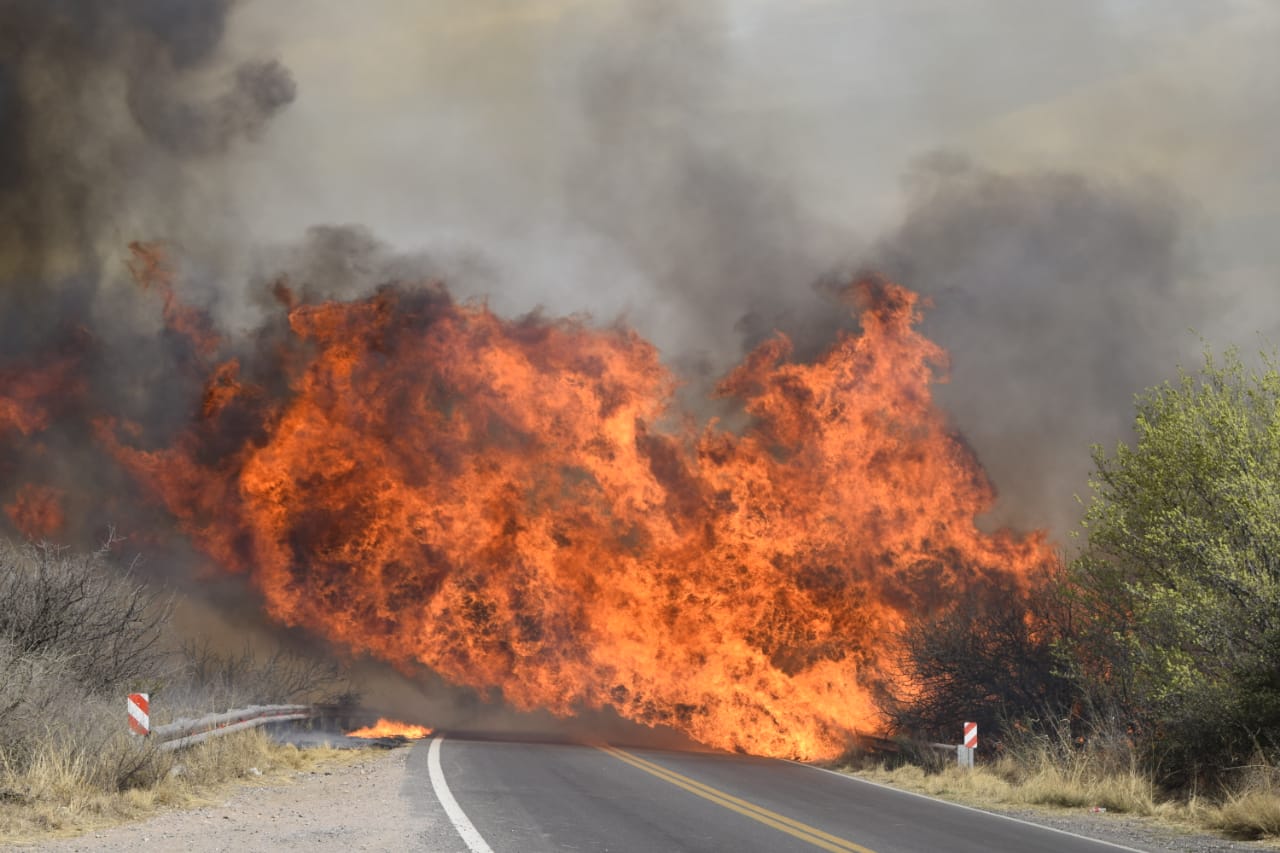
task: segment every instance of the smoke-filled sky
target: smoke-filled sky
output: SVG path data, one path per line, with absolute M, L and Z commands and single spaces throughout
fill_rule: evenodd
M 884 270 L 935 301 L 924 329 L 953 354 L 952 380 L 940 396 L 1004 495 L 995 520 L 1063 532 L 1074 523 L 1092 441 L 1114 442 L 1131 418 L 1131 394 L 1197 360 L 1201 336 L 1216 346 L 1279 340 L 1280 188 L 1278 121 L 1280 7 L 1266 0 L 1094 0 L 1090 2 L 820 0 L 692 2 L 672 0 L 454 0 L 118 2 L 9 0 L 0 45 L 0 214 L 6 221 L 0 241 L 0 350 L 22 350 L 72 312 L 116 330 L 113 368 L 145 385 L 155 353 L 135 340 L 159 321 L 125 296 L 124 249 L 130 239 L 168 239 L 184 256 L 183 294 L 235 329 L 256 325 L 265 281 L 281 271 L 310 293 L 356 294 L 388 277 L 443 276 L 457 294 L 484 297 L 498 312 L 590 313 L 604 323 L 620 316 L 658 344 L 698 396 L 751 345 L 782 328 L 809 354 L 852 323 L 830 284 L 863 267 Z
M 499 310 L 588 311 L 605 320 L 622 312 L 689 374 L 715 375 L 776 326 L 817 347 L 843 314 L 813 283 L 862 265 L 886 268 L 937 303 L 925 328 L 954 354 L 953 381 L 942 395 L 1006 498 L 998 517 L 1023 525 L 1071 526 L 1093 441 L 1112 442 L 1131 419 L 1131 394 L 1197 358 L 1200 340 L 1251 347 L 1280 331 L 1280 249 L 1267 235 L 1280 224 L 1280 173 L 1276 169 L 1280 9 L 1268 2 L 844 2 L 632 2 L 449 3 L 313 4 L 258 4 L 234 18 L 230 38 L 276 45 L 303 93 L 247 161 L 235 204 L 253 233 L 287 242 L 312 222 L 360 223 L 397 248 L 455 255 L 460 290 L 486 295 Z

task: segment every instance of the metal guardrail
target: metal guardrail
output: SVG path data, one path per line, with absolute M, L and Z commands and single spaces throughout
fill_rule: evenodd
M 158 748 L 162 751 L 169 751 L 188 747 L 212 738 L 270 723 L 314 718 L 322 713 L 321 709 L 308 705 L 262 705 L 243 708 L 208 715 L 194 719 L 180 719 L 168 724 L 152 728 L 151 732 L 161 742 Z

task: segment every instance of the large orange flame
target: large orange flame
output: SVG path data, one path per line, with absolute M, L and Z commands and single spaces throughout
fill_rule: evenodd
M 639 723 L 672 725 L 710 746 L 810 759 L 834 756 L 854 731 L 878 726 L 871 681 L 890 672 L 886 642 L 911 614 L 933 611 L 975 584 L 1021 585 L 1053 557 L 1042 535 L 983 534 L 974 521 L 995 499 L 984 473 L 931 399 L 931 385 L 946 365 L 945 353 L 918 333 L 919 298 L 896 284 L 870 278 L 852 286 L 862 333 L 842 336 L 814 363 L 796 363 L 782 335 L 758 347 L 720 386 L 753 420 L 742 432 L 694 424 L 672 407 L 675 382 L 654 347 L 626 328 L 595 329 L 577 320 L 503 320 L 481 305 L 458 305 L 441 287 L 387 288 L 361 301 L 286 305 L 288 338 L 272 349 L 288 391 L 274 394 L 241 379 L 238 361 L 213 366 L 198 422 L 167 449 L 136 450 L 109 419 L 98 422 L 98 436 L 219 565 L 250 575 L 272 616 L 393 662 L 422 662 L 452 681 L 499 694 L 518 709 L 545 708 L 559 714 L 606 706 Z M 198 327 L 166 298 L 175 327 Z
M 18 470 L 47 467 L 54 457 L 45 442 L 45 431 L 78 403 L 85 389 L 79 354 L 73 351 L 83 344 L 82 335 L 78 334 L 58 348 L 41 354 L 40 358 L 24 358 L 10 365 L 0 364 L 0 485 Z M 3 510 L 17 531 L 29 539 L 42 539 L 57 533 L 63 526 L 62 490 L 46 483 L 26 482 L 18 486 Z

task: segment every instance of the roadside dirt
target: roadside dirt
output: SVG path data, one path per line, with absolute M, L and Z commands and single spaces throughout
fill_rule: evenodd
M 432 841 L 435 833 L 453 830 L 416 805 L 411 791 L 407 789 L 405 763 L 410 749 L 401 748 L 389 751 L 371 750 L 348 765 L 298 772 L 280 782 L 252 783 L 233 789 L 220 804 L 166 812 L 146 820 L 76 837 L 23 845 L 8 849 L 46 851 L 97 851 L 180 850 L 198 853 L 256 850 L 307 851 L 372 851 L 452 849 L 447 840 L 442 848 Z

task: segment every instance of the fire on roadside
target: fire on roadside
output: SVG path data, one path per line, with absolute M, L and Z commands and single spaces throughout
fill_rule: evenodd
M 365 739 L 372 739 L 396 737 L 412 740 L 421 739 L 431 736 L 433 730 L 427 727 L 384 718 L 379 718 L 375 724 L 346 732 L 346 736 Z
M 875 697 L 884 683 L 900 683 L 892 640 L 908 620 L 941 612 L 961 598 L 990 588 L 1023 589 L 1057 559 L 1044 534 L 981 530 L 975 521 L 994 506 L 995 492 L 973 453 L 933 399 L 933 385 L 946 379 L 948 354 L 918 331 L 926 302 L 904 286 L 873 276 L 850 282 L 844 294 L 860 330 L 838 334 L 817 357 L 799 359 L 782 333 L 763 342 L 721 380 L 716 395 L 733 401 L 746 423 L 733 429 L 678 404 L 676 376 L 654 345 L 626 326 L 597 327 L 577 317 L 503 318 L 481 302 L 457 302 L 442 284 L 389 284 L 359 299 L 322 301 L 277 284 L 275 312 L 251 343 L 232 341 L 174 295 L 175 269 L 159 248 L 135 245 L 134 277 L 154 295 L 181 368 L 203 387 L 173 431 L 154 435 L 119 411 L 94 409 L 82 430 L 135 481 L 138 498 L 159 507 L 218 570 L 245 575 L 271 618 L 400 667 L 422 667 L 521 711 L 544 709 L 561 717 L 605 708 L 642 725 L 672 727 L 711 747 L 811 760 L 838 756 L 856 735 L 884 724 Z M 0 436 L 14 444 L 0 468 L 40 458 L 36 446 L 75 386 L 71 370 L 0 386 Z M 34 486 L 18 492 L 5 513 L 30 535 L 46 534 L 62 520 L 59 492 Z

